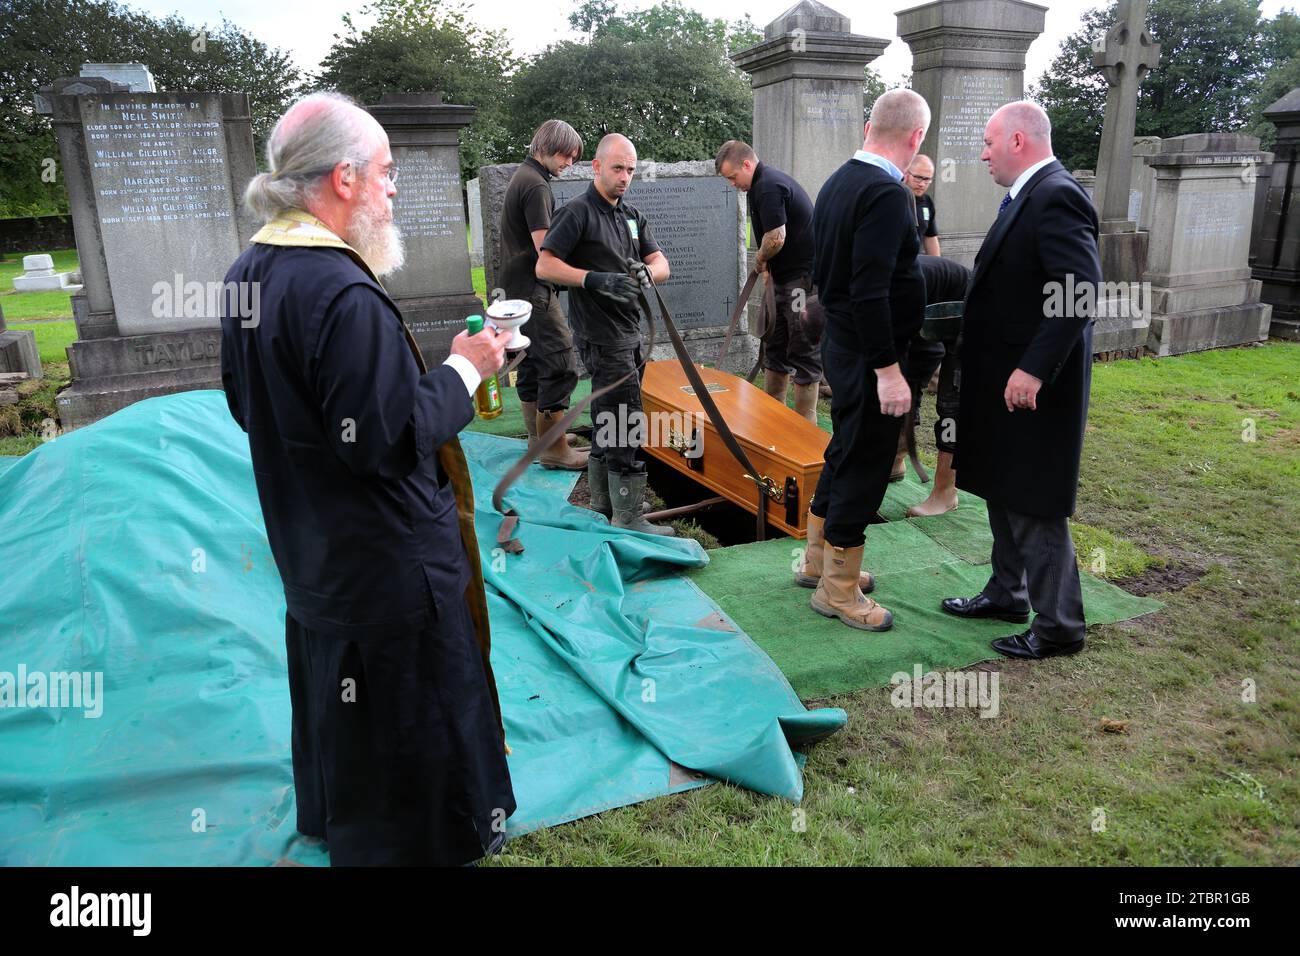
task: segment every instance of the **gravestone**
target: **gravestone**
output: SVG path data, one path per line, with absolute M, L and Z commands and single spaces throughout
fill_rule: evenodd
M 1159 61 L 1160 47 L 1145 29 L 1148 0 L 1119 0 L 1117 21 L 1093 42 L 1092 65 L 1100 71 L 1108 89 L 1097 167 L 1097 179 L 1092 195 L 1099 219 L 1099 250 L 1103 279 L 1107 284 L 1098 296 L 1098 322 L 1094 334 L 1094 350 L 1102 354 L 1140 355 L 1147 340 L 1151 320 L 1145 298 L 1141 296 L 1140 280 L 1147 267 L 1149 233 L 1137 231 L 1143 197 L 1134 194 L 1134 141 L 1138 88 L 1142 79 Z
M 1089 195 L 1092 196 L 1095 188 L 1096 176 L 1094 171 L 1090 169 L 1080 169 L 1072 171 L 1072 175 Z
M 1147 158 L 1159 152 L 1161 141 L 1160 137 L 1152 136 L 1139 136 L 1133 138 L 1132 157 L 1132 166 L 1129 191 L 1130 198 L 1127 212 L 1129 219 L 1135 221 L 1137 231 L 1149 231 L 1150 222 L 1154 199 L 1154 172 L 1147 162 Z
M 98 76 L 61 79 L 37 93 L 37 108 L 50 114 L 58 143 L 85 288 L 71 298 L 79 338 L 67 348 L 73 383 L 57 400 L 65 431 L 85 425 L 143 398 L 196 388 L 219 388 L 220 307 L 223 275 L 254 233 L 256 226 L 241 204 L 242 191 L 256 171 L 247 95 L 183 92 L 134 93 Z
M 897 12 L 898 34 L 909 46 L 913 55 L 911 88 L 923 96 L 931 107 L 932 121 L 920 151 L 934 158 L 936 170 L 932 194 L 943 230 L 943 255 L 970 267 L 1007 189 L 997 185 L 980 159 L 986 122 L 998 107 L 1023 98 L 1026 50 L 1045 28 L 1046 7 L 1017 0 L 938 0 Z
M 1163 139 L 1159 153 L 1148 159 L 1155 174 L 1155 193 L 1147 269 L 1142 279 L 1151 284 L 1151 322 L 1147 347 L 1159 356 L 1260 341 L 1267 337 L 1272 307 L 1260 302 L 1261 281 L 1252 278 L 1248 261 L 1254 198 L 1255 170 L 1272 159 L 1272 154 L 1260 151 L 1258 138 L 1239 134 L 1201 133 Z
M 34 332 L 27 330 L 7 330 L 2 307 L 0 307 L 0 373 L 24 373 L 33 378 L 43 378 L 43 370 L 35 340 Z
M 669 163 L 640 163 L 624 199 L 645 214 L 655 237 L 669 261 L 672 275 L 660 289 L 695 362 L 713 364 L 746 274 L 744 205 L 741 194 L 715 172 L 713 161 Z M 480 167 L 485 249 L 485 269 L 490 300 L 498 284 L 500 220 L 505 190 L 518 164 Z M 557 211 L 569 201 L 585 192 L 593 179 L 591 163 L 579 163 L 551 183 Z M 728 351 L 726 370 L 747 372 L 755 360 L 757 343 L 742 327 Z M 656 328 L 657 341 L 653 359 L 671 358 L 674 354 L 661 325 Z M 567 294 L 561 296 L 567 316 Z
M 1118 20 L 1094 43 L 1093 66 L 1099 69 L 1109 86 L 1097 170 L 1098 179 L 1094 199 L 1103 233 L 1131 233 L 1136 231 L 1136 218 L 1131 215 L 1130 186 L 1133 167 L 1133 142 L 1136 119 L 1138 86 L 1147 73 L 1159 63 L 1160 44 L 1153 42 L 1145 27 L 1148 0 L 1118 0 Z M 1105 274 L 1105 256 L 1103 250 L 1103 274 Z
M 1263 115 L 1277 127 L 1273 160 L 1265 194 L 1261 221 L 1257 224 L 1253 276 L 1262 282 L 1261 299 L 1273 306 L 1270 335 L 1300 341 L 1300 167 L 1300 87 L 1267 107 Z
M 860 147 L 863 139 L 863 92 L 865 67 L 882 54 L 890 40 L 851 34 L 849 18 L 814 0 L 802 0 L 766 26 L 762 42 L 731 55 L 732 63 L 750 75 L 753 92 L 753 146 L 761 160 L 792 175 L 815 201 L 825 180 Z
M 470 179 L 466 185 L 467 207 L 469 220 L 470 240 L 470 257 L 472 267 L 484 267 L 484 255 L 482 213 L 480 182 L 478 178 Z
M 83 63 L 80 70 L 80 77 L 100 77 L 124 86 L 131 92 L 156 92 L 155 80 L 147 66 L 141 63 Z
M 436 93 L 384 94 L 379 104 L 365 107 L 386 130 L 399 175 L 393 213 L 402 234 L 406 250 L 405 267 L 381 281 L 400 309 L 428 364 L 440 363 L 449 353 L 451 339 L 465 328 L 466 316 L 483 313 L 484 303 L 474 294 L 460 176 L 459 131 L 473 122 L 474 107 L 444 104 Z
M 65 272 L 54 272 L 52 255 L 44 254 L 23 256 L 24 275 L 16 277 L 12 280 L 14 290 L 20 292 L 33 292 L 62 291 L 71 294 L 83 288 L 76 280 L 77 274 L 71 271 Z

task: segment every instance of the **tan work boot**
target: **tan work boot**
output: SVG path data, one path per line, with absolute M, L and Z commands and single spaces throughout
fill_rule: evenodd
M 535 402 L 520 401 L 521 411 L 527 434 L 528 443 L 531 445 L 537 436 L 537 426 L 536 422 L 537 406 Z M 532 462 L 536 463 L 539 459 L 534 457 Z
M 863 546 L 849 549 L 837 548 L 826 541 L 823 551 L 823 575 L 810 603 L 811 608 L 823 616 L 837 618 L 847 626 L 868 631 L 886 631 L 892 626 L 892 613 L 863 594 L 857 584 L 864 552 Z
M 817 588 L 822 578 L 824 534 L 824 520 L 809 512 L 807 516 L 807 540 L 801 567 L 795 574 L 795 580 L 798 585 L 808 588 Z M 859 575 L 859 588 L 864 592 L 869 593 L 874 590 L 876 582 L 870 572 L 862 570 Z
M 569 445 L 567 434 L 561 434 L 551 445 L 541 451 L 539 460 L 543 468 L 555 470 L 568 470 L 581 471 L 587 469 L 589 449 L 574 449 Z M 564 416 L 564 411 L 537 412 L 535 427 L 539 435 L 544 433 Z
M 784 373 L 764 368 L 764 391 L 769 395 L 775 398 L 783 404 L 786 403 L 787 394 L 790 377 L 788 373 Z
M 803 385 L 796 383 L 794 389 L 794 410 L 803 417 L 814 424 L 818 424 L 817 409 L 819 386 L 815 383 Z
M 958 508 L 958 497 L 955 482 L 955 471 L 952 466 L 953 456 L 952 452 L 940 452 L 930 494 L 924 502 L 907 508 L 906 517 L 932 516 L 949 512 Z

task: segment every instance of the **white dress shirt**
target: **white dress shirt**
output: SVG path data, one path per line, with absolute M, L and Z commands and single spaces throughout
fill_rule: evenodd
M 1011 186 L 1009 192 L 1010 197 L 1014 200 L 1018 193 L 1033 175 L 1041 168 L 1055 160 L 1055 156 L 1048 156 L 1048 157 L 1036 163 L 1024 170 Z

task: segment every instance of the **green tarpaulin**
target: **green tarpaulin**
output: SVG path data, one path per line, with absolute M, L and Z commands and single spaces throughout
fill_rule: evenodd
M 326 863 L 321 846 L 296 836 L 289 749 L 289 707 L 283 637 L 284 598 L 265 537 L 244 435 L 229 418 L 222 394 L 205 390 L 151 399 L 42 446 L 0 473 L 0 691 L 14 694 L 0 709 L 0 863 L 13 865 L 266 864 L 282 859 Z M 574 477 L 531 468 L 509 497 L 523 515 L 524 555 L 493 553 L 498 518 L 489 506 L 492 483 L 521 444 L 487 435 L 467 435 L 464 442 L 475 478 L 494 641 L 493 657 L 512 754 L 509 762 L 520 808 L 507 827 L 513 834 L 721 778 L 795 801 L 802 795 L 800 763 L 790 746 L 814 740 L 844 725 L 840 709 L 806 710 L 776 666 L 681 571 L 708 562 L 694 542 L 612 531 L 600 517 L 564 503 Z M 74 707 L 26 698 L 42 680 L 65 695 L 85 691 Z

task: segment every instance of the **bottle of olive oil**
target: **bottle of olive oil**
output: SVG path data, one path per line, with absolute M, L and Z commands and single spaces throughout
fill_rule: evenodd
M 502 413 L 503 407 L 497 376 L 493 373 L 482 380 L 475 394 L 475 402 L 477 417 L 486 420 L 494 419 Z M 470 335 L 474 335 L 482 331 L 484 327 L 484 318 L 478 314 L 467 317 L 467 330 Z

